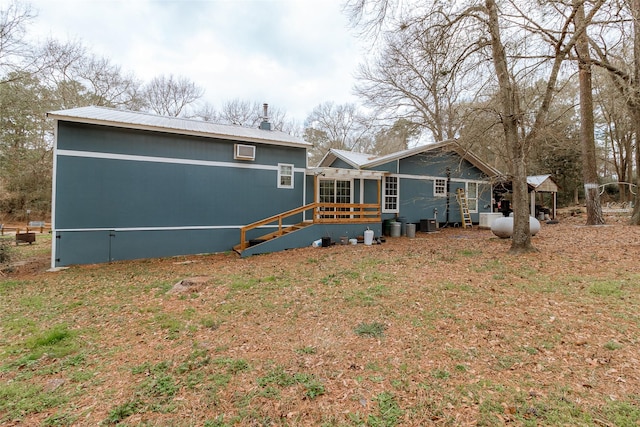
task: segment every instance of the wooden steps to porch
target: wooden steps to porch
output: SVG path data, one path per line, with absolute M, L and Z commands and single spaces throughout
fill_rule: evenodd
M 304 221 L 272 232 L 248 241 L 243 242 L 233 247 L 234 251 L 240 254 L 245 249 L 251 246 L 251 241 L 268 241 L 296 231 L 304 228 L 314 223 L 311 221 Z
M 266 242 L 301 229 L 313 224 L 364 224 L 381 222 L 381 210 L 379 204 L 349 203 L 311 203 L 241 227 L 240 232 L 240 243 L 232 248 L 240 254 L 246 249 L 250 247 L 250 243 L 262 240 Z M 247 239 L 247 233 L 259 227 L 275 226 L 276 230 L 263 236 Z M 287 226 L 283 224 L 285 219 L 296 215 L 298 219 L 292 219 L 292 222 L 304 218 L 305 211 L 312 211 L 307 217 L 312 219 Z

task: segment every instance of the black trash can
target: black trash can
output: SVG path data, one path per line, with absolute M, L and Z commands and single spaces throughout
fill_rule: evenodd
M 391 224 L 393 221 L 393 219 L 385 219 L 383 222 L 383 235 L 386 236 L 390 236 L 391 234 Z

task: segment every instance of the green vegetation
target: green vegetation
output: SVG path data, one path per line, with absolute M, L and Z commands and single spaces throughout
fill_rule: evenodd
M 276 386 L 280 388 L 285 388 L 299 384 L 304 386 L 305 396 L 311 399 L 313 399 L 325 393 L 325 388 L 321 381 L 316 378 L 312 375 L 301 373 L 287 373 L 284 368 L 280 366 L 276 366 L 269 371 L 265 376 L 257 379 L 257 382 L 261 387 L 266 388 Z M 273 393 L 273 389 L 268 389 L 271 393 Z M 280 394 L 276 392 L 275 395 L 277 396 Z
M 179 425 L 189 413 L 195 425 L 218 426 L 249 425 L 395 426 L 433 424 L 454 425 L 461 420 L 478 425 L 634 425 L 640 422 L 640 397 L 619 391 L 631 383 L 637 371 L 627 363 L 634 356 L 640 329 L 640 276 L 632 271 L 599 271 L 598 277 L 578 276 L 567 266 L 567 274 L 545 274 L 539 254 L 529 260 L 483 259 L 486 250 L 471 249 L 475 254 L 466 256 L 461 248 L 450 248 L 471 279 L 453 275 L 448 257 L 424 258 L 415 247 L 408 258 L 395 251 L 389 259 L 342 259 L 324 250 L 317 261 L 282 264 L 267 256 L 243 259 L 224 254 L 193 258 L 196 263 L 176 264 L 174 259 L 73 267 L 62 272 L 0 278 L 0 424 L 64 426 L 86 423 L 108 425 Z M 195 274 L 216 277 L 198 291 L 196 298 L 166 293 L 173 283 Z M 17 257 L 34 248 L 18 246 Z
M 376 322 L 371 323 L 362 323 L 357 326 L 354 331 L 358 336 L 367 337 L 379 338 L 383 336 L 386 329 L 386 326 L 382 323 Z

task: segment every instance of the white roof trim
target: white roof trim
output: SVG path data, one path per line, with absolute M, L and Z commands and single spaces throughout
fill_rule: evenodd
M 246 142 L 278 145 L 305 148 L 309 148 L 311 144 L 301 139 L 280 131 L 258 129 L 239 126 L 218 124 L 199 120 L 162 116 L 139 112 L 128 111 L 102 107 L 90 106 L 64 110 L 54 111 L 47 113 L 48 117 L 56 120 L 110 126 L 133 129 L 165 132 L 185 135 L 198 136 Z
M 356 169 L 348 169 L 328 167 L 318 167 L 314 168 L 307 168 L 306 175 L 320 175 L 323 177 L 340 179 L 357 178 L 381 180 L 388 172 Z

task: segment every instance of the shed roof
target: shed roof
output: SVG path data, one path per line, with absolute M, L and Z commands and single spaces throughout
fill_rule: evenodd
M 478 168 L 489 177 L 500 176 L 499 171 L 483 161 L 468 150 L 464 149 L 455 139 L 442 142 L 424 145 L 382 156 L 362 153 L 355 153 L 343 150 L 332 149 L 323 157 L 318 166 L 329 166 L 338 157 L 355 168 L 364 169 L 378 166 L 393 161 L 398 160 L 422 153 L 439 150 L 455 152 Z
M 527 183 L 534 191 L 541 192 L 558 192 L 558 186 L 549 173 L 548 175 L 543 175 L 527 176 Z
M 156 131 L 197 136 L 210 137 L 245 142 L 260 143 L 308 148 L 311 144 L 301 139 L 278 130 L 266 130 L 233 125 L 225 125 L 199 120 L 163 116 L 140 112 L 136 112 L 96 106 L 88 106 L 64 110 L 54 111 L 47 113 L 48 117 L 58 120 L 73 122 L 111 126 L 124 128 Z

